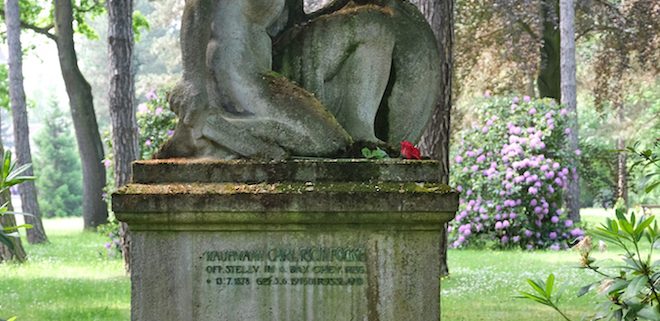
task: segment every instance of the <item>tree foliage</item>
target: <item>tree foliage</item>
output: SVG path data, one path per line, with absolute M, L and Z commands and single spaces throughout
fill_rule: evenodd
M 456 8 L 456 47 L 457 83 L 459 92 L 470 86 L 480 92 L 487 88 L 496 94 L 521 91 L 533 96 L 535 85 L 541 86 L 535 79 L 549 57 L 545 56 L 542 49 L 544 45 L 544 32 L 558 30 L 558 0 L 458 0 Z M 590 62 L 600 66 L 602 72 L 593 73 L 604 81 L 619 68 L 637 64 L 648 66 L 654 65 L 657 72 L 659 50 L 660 10 L 657 1 L 643 0 L 620 1 L 616 0 L 576 0 L 576 37 L 581 43 L 593 41 L 598 52 Z M 604 92 L 616 93 L 616 90 L 606 90 L 607 86 L 598 86 Z M 619 57 L 612 61 L 613 54 Z
M 75 146 L 75 141 L 71 131 L 71 126 L 68 119 L 58 107 L 53 107 L 48 113 L 44 126 L 36 135 L 35 140 L 39 150 L 35 163 L 35 170 L 37 174 L 37 187 L 43 192 L 39 194 L 40 205 L 43 213 L 46 217 L 80 216 L 82 203 L 81 197 L 82 193 L 80 163 Z
M 54 5 L 49 4 L 38 0 L 21 0 L 19 3 L 21 15 L 21 27 L 46 36 L 52 39 L 56 39 L 54 32 L 55 25 L 54 16 Z M 72 2 L 73 11 L 74 29 L 76 32 L 92 39 L 98 39 L 98 33 L 89 25 L 89 19 L 100 15 L 105 12 L 105 6 L 104 1 L 94 0 L 78 0 Z M 0 11 L 4 17 L 4 1 L 0 5 Z

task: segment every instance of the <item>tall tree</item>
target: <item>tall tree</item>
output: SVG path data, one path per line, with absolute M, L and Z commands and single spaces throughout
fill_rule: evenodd
M 115 188 L 129 183 L 131 176 L 131 163 L 138 158 L 138 130 L 134 105 L 134 75 L 132 66 L 133 58 L 133 0 L 108 0 L 107 5 L 108 15 L 108 51 L 110 76 L 109 107 L 112 124 L 112 141 L 114 160 L 114 168 Z M 122 251 L 126 269 L 130 272 L 130 236 L 126 223 L 120 223 L 120 234 L 122 242 Z
M 660 7 L 657 2 L 645 0 L 631 0 L 611 3 L 608 7 L 610 16 L 608 28 L 603 30 L 600 35 L 601 45 L 594 56 L 595 63 L 593 69 L 595 81 L 595 103 L 598 109 L 605 111 L 612 115 L 614 120 L 612 128 L 614 132 L 615 142 L 615 148 L 622 151 L 617 157 L 616 196 L 627 204 L 628 198 L 628 182 L 627 159 L 625 149 L 628 139 L 634 131 L 627 118 L 634 112 L 635 99 L 626 99 L 628 95 L 640 89 L 639 82 L 632 79 L 643 77 L 654 79 L 660 72 Z
M 558 4 L 557 0 L 543 0 L 540 4 L 540 18 L 542 22 L 540 65 L 537 84 L 540 97 L 545 97 L 552 98 L 559 102 L 561 98 L 561 87 L 560 83 L 561 79 L 560 64 L 561 49 L 560 38 L 560 32 L 558 28 L 559 20 L 558 13 Z
M 628 202 L 628 180 L 627 161 L 626 142 L 626 138 L 623 130 L 619 130 L 616 136 L 616 149 L 619 151 L 617 155 L 617 186 L 616 193 L 617 201 L 621 200 L 627 208 Z M 618 103 L 615 108 L 617 121 L 620 125 L 625 123 L 625 110 L 622 103 Z
M 573 0 L 560 0 L 560 14 L 561 52 L 560 56 L 561 65 L 560 69 L 561 77 L 561 102 L 565 107 L 568 112 L 568 127 L 571 130 L 567 136 L 567 142 L 566 147 L 572 156 L 568 167 L 574 169 L 573 176 L 569 181 L 566 196 L 566 206 L 569 212 L 569 217 L 575 221 L 580 221 L 580 216 L 579 211 L 580 207 L 579 194 L 580 196 L 579 179 L 577 168 L 579 163 L 577 160 L 578 155 L 574 154 L 578 149 L 577 87 L 576 82 L 575 39 L 575 5 Z
M 431 120 L 420 141 L 419 145 L 423 153 L 441 162 L 442 176 L 442 183 L 448 183 L 449 169 L 450 118 L 452 102 L 452 80 L 453 74 L 452 70 L 453 64 L 452 52 L 453 48 L 454 14 L 454 0 L 418 0 L 417 5 L 426 18 L 434 32 L 441 54 L 438 62 L 443 77 L 440 84 L 441 98 L 434 110 Z M 441 273 L 444 275 L 448 274 L 446 255 L 447 245 L 447 227 L 446 225 L 442 234 L 441 255 Z
M 11 101 L 13 120 L 14 137 L 15 141 L 17 162 L 18 166 L 32 163 L 28 117 L 26 107 L 26 99 L 23 84 L 22 59 L 22 53 L 20 37 L 20 12 L 18 0 L 5 0 L 5 20 L 7 28 L 8 55 L 9 67 L 9 94 Z M 34 181 L 27 181 L 19 186 L 22 207 L 22 211 L 32 215 L 25 217 L 26 222 L 34 227 L 27 230 L 27 241 L 32 244 L 48 242 L 41 219 L 41 215 L 37 197 L 37 191 Z M 31 167 L 24 173 L 28 176 L 33 176 L 33 171 Z
M 94 228 L 100 224 L 107 222 L 107 207 L 103 199 L 103 189 L 105 185 L 105 169 L 102 163 L 103 157 L 103 148 L 94 111 L 93 98 L 90 86 L 82 74 L 78 66 L 74 42 L 74 35 L 73 22 L 76 22 L 76 31 L 88 37 L 97 36 L 84 19 L 89 15 L 97 15 L 104 11 L 102 3 L 94 0 L 83 0 L 75 1 L 75 5 L 71 0 L 55 0 L 52 7 L 45 6 L 40 2 L 33 0 L 21 1 L 21 7 L 28 8 L 21 16 L 21 27 L 45 36 L 54 41 L 57 46 L 61 70 L 69 100 L 78 148 L 81 160 L 83 173 L 83 215 L 85 228 Z M 4 7 L 0 11 L 4 14 Z
M 102 197 L 106 176 L 105 169 L 102 163 L 104 156 L 103 147 L 94 111 L 91 87 L 79 69 L 74 43 L 74 32 L 73 28 L 74 14 L 71 0 L 56 0 L 54 9 L 56 30 L 55 36 L 62 73 L 70 103 L 71 111 L 83 173 L 83 215 L 85 228 L 94 228 L 99 225 L 107 222 L 107 207 Z
M 108 221 L 108 211 L 103 196 L 103 189 L 105 185 L 105 169 L 102 164 L 103 156 L 103 145 L 94 113 L 94 104 L 90 85 L 80 71 L 76 54 L 73 37 L 74 33 L 73 22 L 76 22 L 76 31 L 88 37 L 97 36 L 84 19 L 89 15 L 97 15 L 104 11 L 103 5 L 95 0 L 83 0 L 75 1 L 75 5 L 71 0 L 54 0 L 53 8 L 35 0 L 23 0 L 20 8 L 28 8 L 21 15 L 21 27 L 45 36 L 52 40 L 56 43 L 63 78 L 68 96 L 83 172 L 83 219 L 85 228 L 93 228 Z M 1 11 L 4 16 L 4 7 Z

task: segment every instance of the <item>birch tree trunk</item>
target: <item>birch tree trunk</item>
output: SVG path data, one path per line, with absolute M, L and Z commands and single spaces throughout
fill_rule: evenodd
M 567 143 L 566 148 L 571 155 L 568 167 L 572 169 L 572 179 L 569 179 L 567 191 L 565 198 L 569 216 L 572 220 L 576 222 L 580 221 L 580 205 L 579 198 L 580 194 L 579 183 L 579 175 L 577 169 L 579 163 L 576 159 L 580 156 L 575 154 L 578 149 L 578 120 L 576 94 L 576 74 L 575 51 L 575 33 L 574 29 L 575 7 L 573 0 L 560 0 L 561 66 L 561 102 L 568 111 L 568 125 L 570 132 L 567 136 Z
M 441 99 L 436 106 L 430 122 L 419 143 L 422 153 L 440 161 L 442 170 L 442 183 L 448 183 L 449 171 L 450 116 L 452 101 L 452 74 L 453 62 L 452 58 L 454 25 L 454 0 L 417 0 L 417 6 L 424 15 L 434 31 L 440 52 L 441 59 L 438 63 L 443 77 L 440 84 Z M 447 232 L 446 225 L 441 238 L 441 274 L 448 275 L 447 258 Z
M 5 20 L 7 27 L 8 57 L 9 71 L 9 90 L 13 119 L 13 126 L 16 151 L 17 165 L 32 164 L 29 134 L 28 119 L 26 107 L 26 99 L 23 84 L 22 61 L 22 52 L 20 38 L 20 12 L 18 0 L 5 0 Z M 43 226 L 37 198 L 37 191 L 34 181 L 28 181 L 18 186 L 21 198 L 22 212 L 31 214 L 31 216 L 25 216 L 25 222 L 34 226 L 27 230 L 27 241 L 32 244 L 48 242 Z M 33 177 L 33 169 L 29 168 L 24 174 Z
M 133 39 L 132 21 L 133 5 L 133 0 L 108 0 L 107 5 L 109 18 L 108 23 L 108 53 L 110 68 L 109 108 L 112 122 L 112 135 L 114 162 L 114 171 L 115 187 L 119 187 L 130 182 L 131 176 L 131 163 L 138 158 L 138 131 L 134 105 L 134 80 L 132 67 Z M 130 234 L 126 223 L 120 223 L 120 234 L 122 246 L 122 251 L 126 270 L 130 272 Z
M 107 222 L 107 207 L 103 197 L 103 193 L 106 177 L 105 169 L 102 163 L 104 153 L 94 110 L 91 88 L 78 67 L 73 37 L 74 33 L 72 24 L 73 20 L 73 13 L 71 0 L 55 0 L 55 16 L 57 45 L 60 65 L 66 89 L 70 102 L 71 112 L 81 161 L 83 176 L 83 213 L 84 225 L 85 229 L 95 228 L 99 225 Z
M 621 128 L 619 131 L 616 141 L 616 148 L 619 150 L 617 158 L 617 202 L 619 199 L 623 200 L 625 206 L 628 207 L 628 189 L 627 156 L 627 152 L 624 151 L 626 147 L 625 136 L 623 128 L 625 120 L 625 112 L 623 103 L 619 102 L 616 109 L 618 122 Z

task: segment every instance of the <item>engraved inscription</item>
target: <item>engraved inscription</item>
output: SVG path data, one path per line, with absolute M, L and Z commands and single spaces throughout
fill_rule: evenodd
M 366 266 L 366 252 L 365 248 L 343 247 L 303 247 L 301 248 L 274 248 L 262 250 L 247 249 L 211 250 L 205 252 L 201 258 L 204 262 L 206 275 L 206 283 L 210 285 L 223 286 L 245 286 L 254 284 L 258 286 L 360 286 L 365 284 Z

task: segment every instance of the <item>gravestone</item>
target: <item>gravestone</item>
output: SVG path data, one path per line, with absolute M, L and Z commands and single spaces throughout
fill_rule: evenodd
M 158 159 L 134 163 L 132 183 L 114 192 L 112 202 L 116 219 L 128 224 L 131 237 L 132 321 L 248 321 L 350 321 L 440 320 L 440 232 L 458 209 L 458 195 L 440 181 L 444 174 L 438 161 L 389 159 L 377 160 L 343 158 L 366 146 L 390 149 L 404 141 L 418 141 L 439 98 L 439 54 L 434 35 L 419 11 L 405 0 L 337 0 L 314 14 L 304 14 L 301 0 L 188 0 L 183 14 L 181 39 L 184 77 L 169 95 L 169 104 L 179 118 L 174 135 L 154 157 Z
M 439 276 L 440 231 L 445 223 L 453 217 L 458 204 L 457 194 L 439 182 L 439 162 L 433 161 L 383 160 L 307 160 L 262 162 L 245 160 L 153 160 L 135 162 L 133 182 L 113 194 L 113 209 L 118 219 L 127 223 L 131 231 L 132 301 L 132 321 L 193 320 L 244 320 L 259 321 L 282 320 L 336 321 L 361 320 L 399 321 L 406 320 L 439 320 L 440 281 Z

